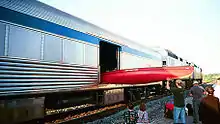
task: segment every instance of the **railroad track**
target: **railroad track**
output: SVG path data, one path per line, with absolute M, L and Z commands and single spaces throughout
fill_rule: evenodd
M 53 110 L 46 109 L 44 118 L 32 120 L 21 124 L 43 124 L 41 123 L 48 124 L 70 124 L 85 123 L 94 121 L 101 118 L 109 116 L 125 109 L 126 109 L 126 104 L 122 103 L 118 103 L 116 104 L 105 106 L 96 106 L 92 104 L 87 104 L 79 106 L 71 107 L 63 109 Z M 167 95 L 158 95 L 160 96 L 156 96 L 148 97 L 147 99 L 134 102 L 133 103 L 135 106 L 140 104 L 140 102 L 146 102 L 154 100 L 159 99 L 166 96 Z
M 66 124 L 81 123 L 85 123 L 93 120 L 96 119 L 106 116 L 108 116 L 106 112 L 107 110 L 109 114 L 115 111 L 116 112 L 122 110 L 120 109 L 116 111 L 116 108 L 122 108 L 127 106 L 124 104 L 114 104 L 116 105 L 106 106 L 96 106 L 87 108 L 87 112 L 84 108 L 82 112 L 76 111 L 79 113 L 75 113 L 75 111 L 71 113 L 67 114 L 66 113 L 64 114 L 68 116 L 63 116 L 57 119 L 53 120 L 46 120 L 45 124 Z

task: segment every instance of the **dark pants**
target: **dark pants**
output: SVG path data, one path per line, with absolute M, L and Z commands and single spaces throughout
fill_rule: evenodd
M 200 100 L 193 100 L 193 121 L 194 123 L 198 123 L 199 121 L 199 113 L 198 112 L 200 104 Z

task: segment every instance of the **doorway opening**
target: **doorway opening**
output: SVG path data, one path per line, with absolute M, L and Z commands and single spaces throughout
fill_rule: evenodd
M 115 45 L 107 42 L 101 41 L 100 44 L 99 55 L 100 53 L 100 58 L 99 60 L 100 66 L 101 70 L 100 68 L 101 73 L 120 69 L 120 46 Z

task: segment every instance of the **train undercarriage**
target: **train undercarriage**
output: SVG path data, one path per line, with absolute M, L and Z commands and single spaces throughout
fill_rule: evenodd
M 65 112 L 65 108 L 69 108 L 76 109 L 85 108 L 91 106 L 102 106 L 111 105 L 117 103 L 123 103 L 125 104 L 129 102 L 133 102 L 146 99 L 151 96 L 159 95 L 163 94 L 162 90 L 160 85 L 148 85 L 150 86 L 130 87 L 109 89 L 91 90 L 87 90 L 77 91 L 65 93 L 56 93 L 36 95 L 18 96 L 1 98 L 0 103 L 0 113 L 4 113 L 4 115 L 0 116 L 0 123 L 3 124 L 7 123 L 7 124 L 20 122 L 24 122 L 35 119 L 44 118 L 44 116 L 61 111 L 61 110 Z
M 0 124 L 8 123 L 7 124 L 20 122 L 24 122 L 29 121 L 35 119 L 43 118 L 48 115 L 55 113 L 64 112 L 69 110 L 67 109 L 80 109 L 89 107 L 94 106 L 103 106 L 112 105 L 116 103 L 121 103 L 125 104 L 131 102 L 145 100 L 151 97 L 162 95 L 169 95 L 170 93 L 165 87 L 165 82 L 160 83 L 156 83 L 151 85 L 123 87 L 116 87 L 112 88 L 100 89 L 95 88 L 90 90 L 82 90 L 70 92 L 65 93 L 65 92 L 60 93 L 60 92 L 56 93 L 36 95 L 26 96 L 5 97 L 0 100 L 0 113 L 4 113 L 4 115 L 0 116 Z M 192 86 L 192 80 L 185 80 L 185 88 L 188 89 Z

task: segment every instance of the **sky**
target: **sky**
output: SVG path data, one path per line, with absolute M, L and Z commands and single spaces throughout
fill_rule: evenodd
M 116 34 L 125 37 L 143 45 L 153 47 L 161 46 L 160 47 L 169 49 L 182 58 L 194 63 L 202 68 L 204 73 L 220 73 L 220 50 L 220 8 L 219 10 L 220 0 L 38 0 L 50 5 L 63 11 L 83 19 L 98 26 Z

